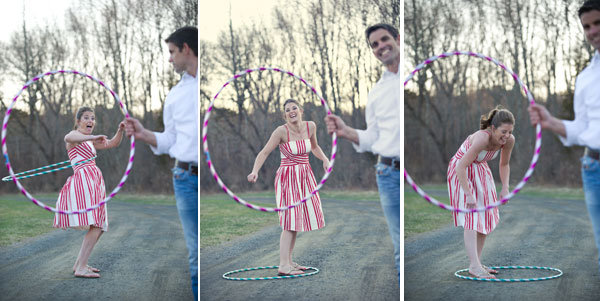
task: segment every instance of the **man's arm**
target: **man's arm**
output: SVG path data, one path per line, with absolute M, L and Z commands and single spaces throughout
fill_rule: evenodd
M 531 123 L 534 125 L 539 123 L 543 129 L 549 130 L 565 138 L 567 137 L 567 133 L 566 128 L 562 120 L 559 119 L 550 114 L 548 110 L 543 106 L 535 103 L 530 105 L 528 109 L 530 116 Z
M 359 144 L 359 137 L 356 129 L 346 125 L 340 117 L 336 115 L 328 115 L 325 119 L 327 125 L 327 129 L 329 136 L 335 131 L 338 137 L 345 138 L 356 144 Z

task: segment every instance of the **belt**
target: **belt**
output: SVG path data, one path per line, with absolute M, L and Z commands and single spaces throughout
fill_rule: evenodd
M 600 160 L 600 151 L 591 149 L 586 147 L 585 150 L 584 155 L 596 160 Z
M 198 164 L 194 162 L 184 162 L 176 160 L 175 166 L 180 168 L 186 170 L 190 171 L 192 174 L 198 175 Z
M 394 167 L 394 168 L 399 170 L 400 168 L 400 160 L 397 158 L 387 157 L 379 156 L 379 162 L 386 165 Z

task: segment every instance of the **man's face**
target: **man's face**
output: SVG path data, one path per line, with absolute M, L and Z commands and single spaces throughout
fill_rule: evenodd
M 186 70 L 185 65 L 185 57 L 183 51 L 185 49 L 179 50 L 179 49 L 176 45 L 170 42 L 169 41 L 168 46 L 168 47 L 170 55 L 169 62 L 172 63 L 174 68 L 177 73 L 181 73 Z
M 596 50 L 600 51 L 600 10 L 592 10 L 581 14 L 580 19 L 587 40 Z
M 400 54 L 400 41 L 399 37 L 394 38 L 387 30 L 381 28 L 372 32 L 369 36 L 369 43 L 373 52 L 377 59 L 381 61 L 385 66 L 390 65 L 399 62 Z

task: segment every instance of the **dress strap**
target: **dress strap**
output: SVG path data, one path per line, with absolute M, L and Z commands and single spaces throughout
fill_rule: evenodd
M 309 124 L 307 120 L 306 124 L 307 128 L 308 139 L 310 139 L 310 135 Z
M 289 131 L 288 127 L 286 127 L 288 126 L 284 124 L 285 128 L 286 128 L 287 136 L 287 142 L 290 142 Z

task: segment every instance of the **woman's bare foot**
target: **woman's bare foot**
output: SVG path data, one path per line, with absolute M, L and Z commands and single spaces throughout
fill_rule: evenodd
M 300 270 L 296 269 L 290 265 L 283 265 L 285 266 L 280 266 L 278 270 L 278 276 L 288 276 L 304 274 L 305 273 Z
M 498 274 L 498 271 L 494 269 L 492 269 L 484 265 L 481 266 L 489 273 L 492 274 Z
M 472 268 L 474 267 L 469 267 L 469 274 L 476 277 L 476 278 L 491 279 L 496 279 L 496 277 L 492 275 L 482 267 L 480 265 L 479 267 Z
M 101 271 L 100 270 L 96 268 L 92 267 L 88 265 L 86 265 L 87 270 L 91 272 L 97 273 Z M 73 269 L 73 273 L 75 273 L 76 269 L 74 265 Z
M 295 269 L 303 271 L 307 270 L 308 268 L 304 266 L 299 265 L 298 263 L 293 262 L 292 261 L 290 265 Z
M 74 273 L 75 277 L 86 278 L 100 278 L 100 274 L 92 272 L 86 266 L 86 268 L 79 270 L 75 271 Z

